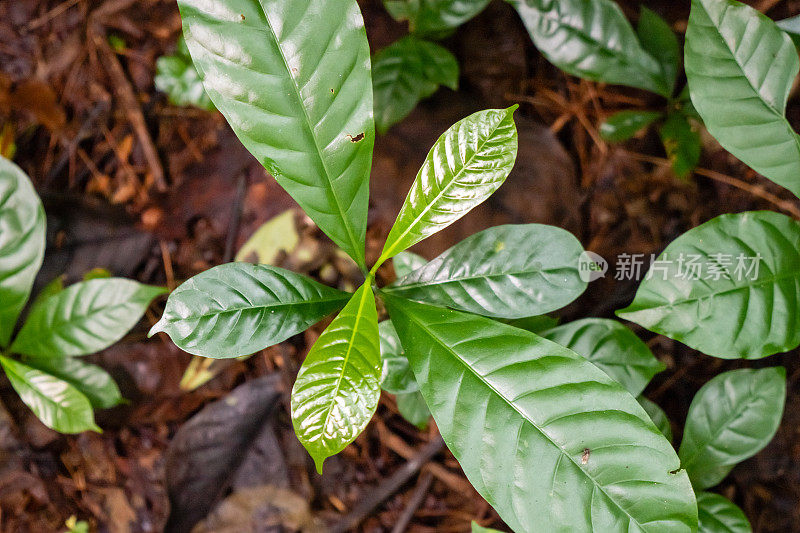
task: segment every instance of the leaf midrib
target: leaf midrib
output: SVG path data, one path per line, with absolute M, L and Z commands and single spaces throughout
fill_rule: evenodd
M 457 183 L 458 179 L 465 171 L 482 150 L 485 145 L 491 140 L 493 135 L 500 127 L 506 119 L 508 115 L 508 110 L 504 110 L 505 114 L 479 144 L 473 154 L 462 164 L 460 169 L 455 173 L 451 179 L 440 191 L 433 200 L 429 201 L 422 211 L 406 228 L 399 236 L 395 238 L 391 246 L 384 250 L 381 255 L 384 260 L 390 258 L 397 247 L 410 232 L 445 194 L 453 184 Z M 428 162 L 427 157 L 423 168 Z M 413 192 L 413 184 L 412 189 L 408 196 Z M 416 178 L 414 186 L 417 182 Z
M 385 288 L 386 291 L 393 292 L 400 292 L 406 289 L 414 289 L 444 285 L 451 283 L 458 283 L 484 279 L 490 279 L 514 276 L 530 275 L 534 274 L 542 276 L 550 270 L 542 268 L 538 269 L 495 273 L 486 275 L 479 275 L 455 277 L 450 277 L 443 280 L 433 280 L 430 282 L 415 281 L 414 283 L 404 284 L 399 283 Z M 565 267 L 557 267 L 558 271 Z M 423 266 L 427 267 L 427 264 Z
M 286 307 L 293 307 L 341 301 L 346 301 L 352 296 L 348 294 L 335 297 L 313 299 L 287 303 L 288 302 L 277 302 L 270 304 L 239 307 L 230 307 L 220 311 L 189 315 L 185 317 L 180 317 L 170 322 L 194 319 L 201 319 L 225 314 L 251 310 L 256 310 Z
M 537 424 L 521 411 L 482 376 L 472 369 L 470 364 L 457 354 L 452 348 L 441 341 L 425 324 L 421 322 L 410 312 L 403 312 L 409 319 L 414 322 L 441 346 L 443 347 L 475 377 L 501 399 L 524 420 L 530 424 L 549 442 L 556 448 L 561 451 L 561 457 L 567 457 L 593 484 L 602 493 L 622 512 L 632 521 L 640 527 L 644 526 L 626 510 L 619 505 L 615 499 L 610 496 L 603 486 L 598 483 L 596 479 L 582 468 L 581 464 L 569 454 L 561 446 L 554 442 L 550 436 L 537 426 Z

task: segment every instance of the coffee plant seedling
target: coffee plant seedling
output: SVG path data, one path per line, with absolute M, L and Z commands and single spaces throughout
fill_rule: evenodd
M 159 57 L 156 62 L 156 74 L 154 80 L 155 87 L 160 91 L 166 93 L 170 103 L 177 106 L 193 106 L 211 111 L 216 110 L 205 91 L 199 75 L 193 64 L 184 40 L 181 36 L 176 43 L 175 54 Z
M 665 109 L 656 111 L 628 110 L 612 115 L 600 127 L 600 136 L 611 142 L 623 142 L 650 125 L 659 122 L 659 134 L 674 171 L 680 177 L 687 177 L 698 163 L 701 149 L 700 137 L 693 123 L 697 118 L 684 90 L 675 98 L 676 83 L 680 67 L 680 46 L 677 38 L 668 24 L 654 12 L 643 6 L 636 30 L 632 27 L 616 3 L 611 0 L 509 0 L 518 12 L 536 47 L 551 63 L 567 73 L 587 80 L 633 87 L 646 90 L 664 97 L 667 101 Z
M 561 229 L 534 224 L 492 227 L 468 238 L 391 285 L 377 289 L 374 275 L 382 264 L 465 215 L 499 188 L 513 166 L 518 146 L 512 108 L 483 110 L 463 119 L 443 133 L 428 154 L 376 262 L 368 269 L 364 250 L 370 166 L 375 135 L 369 49 L 359 9 L 354 0 L 180 0 L 186 42 L 208 94 L 244 144 L 328 236 L 357 262 L 367 279 L 352 295 L 280 268 L 242 263 L 223 264 L 191 278 L 171 294 L 162 317 L 150 333 L 166 332 L 180 348 L 206 357 L 229 358 L 249 354 L 284 340 L 341 308 L 307 354 L 292 391 L 291 414 L 296 434 L 321 470 L 324 459 L 342 450 L 362 432 L 377 407 L 383 373 L 376 293 L 387 310 L 418 388 L 445 441 L 473 485 L 515 531 L 598 530 L 693 531 L 698 526 L 694 492 L 674 450 L 633 395 L 584 357 L 536 334 L 500 322 L 546 313 L 566 305 L 586 289 L 577 269 L 582 247 L 572 235 Z
M 119 278 L 109 278 L 97 273 L 89 275 L 87 280 L 65 288 L 60 277 L 48 284 L 34 300 L 18 332 L 14 335 L 15 327 L 28 299 L 44 255 L 46 221 L 42 205 L 29 179 L 21 169 L 5 158 L 0 157 L 0 366 L 22 400 L 46 426 L 64 433 L 76 433 L 88 430 L 101 431 L 94 422 L 93 408 L 110 408 L 123 401 L 118 388 L 111 376 L 99 367 L 82 361 L 79 357 L 105 349 L 123 337 L 141 318 L 150 302 L 167 290 Z

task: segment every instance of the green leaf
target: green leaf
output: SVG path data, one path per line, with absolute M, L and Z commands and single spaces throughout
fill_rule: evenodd
M 588 283 L 580 278 L 578 266 L 583 249 L 579 241 L 570 233 L 557 227 L 536 224 L 495 226 L 466 238 L 421 268 L 399 280 L 385 290 L 403 297 L 492 317 L 505 318 L 522 318 L 546 313 L 564 307 L 583 293 Z
M 720 216 L 685 233 L 672 242 L 657 259 L 639 288 L 631 306 L 616 313 L 619 317 L 635 322 L 650 330 L 680 341 L 697 350 L 716 357 L 756 359 L 795 348 L 800 344 L 800 271 L 800 223 L 784 215 L 768 211 L 756 211 Z
M 277 259 L 281 251 L 290 253 L 298 246 L 300 239 L 296 226 L 294 210 L 289 209 L 265 222 L 246 242 L 236 254 L 235 261 L 248 261 L 254 257 L 256 263 L 270 265 Z
M 370 277 L 326 329 L 312 347 L 299 371 L 291 396 L 292 421 L 297 437 L 312 457 L 320 474 L 325 459 L 341 451 L 363 431 L 374 413 L 380 396 L 381 361 L 376 307 Z
M 117 385 L 111 376 L 100 367 L 73 357 L 48 357 L 46 358 L 27 358 L 24 363 L 31 367 L 58 378 L 68 383 L 88 398 L 93 408 L 110 408 L 116 406 L 124 401 Z
M 650 417 L 653 422 L 665 437 L 668 441 L 672 442 L 673 438 L 673 434 L 671 424 L 665 412 L 655 403 L 643 396 L 639 396 L 637 399 L 641 405 Z
M 46 219 L 41 202 L 30 181 L 23 171 L 9 160 L 0 156 L 0 348 L 8 345 L 17 320 L 28 298 L 44 255 Z
M 572 75 L 594 81 L 630 86 L 651 91 L 666 97 L 671 96 L 672 87 L 665 77 L 660 63 L 645 51 L 632 27 L 617 4 L 610 0 L 511 0 L 535 45 L 544 56 L 557 67 Z
M 800 15 L 799 15 L 775 22 L 779 28 L 788 34 L 796 46 L 800 47 Z
M 451 126 L 436 142 L 428 154 L 391 230 L 376 266 L 416 243 L 452 224 L 486 199 L 503 183 L 513 167 L 517 152 L 517 133 L 513 118 L 516 105 L 504 110 L 486 110 L 475 113 Z
M 438 36 L 463 24 L 481 12 L 488 4 L 490 0 L 384 0 L 384 5 L 393 18 L 399 21 L 408 21 L 410 31 L 421 35 Z
M 398 410 L 404 419 L 419 429 L 423 429 L 427 428 L 428 422 L 431 415 L 423 396 L 419 391 L 411 393 L 403 393 L 395 395 Z
M 417 392 L 419 388 L 394 327 L 390 320 L 384 320 L 379 325 L 380 347 L 382 365 L 381 386 L 383 390 L 393 394 L 405 394 Z
M 698 533 L 751 533 L 752 529 L 747 518 L 741 509 L 723 496 L 707 492 L 698 492 L 697 497 L 699 524 Z
M 679 113 L 671 113 L 659 129 L 660 136 L 673 170 L 678 177 L 685 178 L 696 168 L 700 158 L 702 145 L 699 132 L 693 126 L 686 115 Z
M 206 93 L 201 78 L 193 64 L 184 40 L 181 35 L 178 42 L 175 54 L 159 57 L 156 61 L 156 74 L 154 80 L 155 88 L 167 94 L 170 103 L 177 106 L 193 106 L 212 111 L 216 109 Z
M 674 90 L 680 64 L 680 47 L 677 37 L 668 23 L 654 12 L 642 5 L 637 30 L 638 38 L 644 50 L 659 62 L 665 84 L 670 90 L 670 97 Z
M 100 351 L 117 342 L 138 323 L 152 300 L 157 296 L 166 292 L 165 288 L 145 285 L 123 278 L 104 278 L 77 283 L 45 299 L 32 309 L 10 349 L 14 353 L 37 357 L 52 358 L 84 355 Z
M 412 111 L 419 101 L 432 95 L 442 84 L 454 90 L 458 88 L 459 68 L 456 58 L 446 49 L 433 43 L 419 39 L 413 36 L 408 36 L 395 42 L 375 54 L 372 60 L 375 119 L 378 132 L 385 133 L 390 127 L 404 118 Z
M 424 258 L 414 253 L 405 251 L 397 254 L 393 259 L 393 264 L 397 278 L 401 278 L 406 276 L 417 269 L 425 265 L 428 261 Z
M 679 452 L 682 467 L 686 469 L 696 489 L 704 489 L 718 484 L 734 465 L 756 454 L 767 445 L 777 431 L 783 413 L 786 391 L 785 369 L 781 366 L 759 369 L 743 369 L 726 372 L 715 377 L 703 386 L 694 397 L 690 406 Z
M 600 134 L 603 139 L 610 142 L 615 143 L 623 142 L 628 140 L 641 130 L 645 128 L 663 116 L 661 112 L 626 110 L 614 114 L 604 121 L 600 126 Z
M 514 327 L 520 328 L 539 335 L 544 331 L 554 328 L 559 325 L 559 319 L 548 315 L 538 315 L 517 319 L 505 320 L 503 322 Z
M 53 279 L 42 288 L 33 300 L 31 304 L 32 308 L 39 306 L 44 301 L 50 297 L 64 290 L 65 286 L 64 281 L 64 276 L 62 275 Z
M 102 431 L 95 423 L 91 404 L 88 399 L 69 383 L 12 359 L 0 355 L 0 363 L 13 388 L 17 391 L 21 399 L 46 426 L 63 433 L 78 433 L 89 430 Z
M 797 51 L 790 38 L 769 19 L 749 6 L 730 0 L 693 0 L 686 37 L 685 64 L 693 104 L 701 116 L 710 134 L 716 138 L 724 148 L 756 171 L 800 196 L 800 140 L 785 117 L 786 104 L 794 80 L 800 68 Z
M 266 265 L 254 265 L 246 263 L 228 263 L 208 270 L 190 279 L 173 291 L 168 300 L 162 318 L 150 331 L 150 335 L 162 331 L 168 334 L 178 347 L 192 354 L 219 359 L 231 358 L 248 355 L 285 340 L 303 331 L 323 318 L 341 308 L 350 298 L 350 294 L 326 286 L 294 272 Z
M 179 4 L 186 41 L 207 93 L 242 142 L 328 236 L 363 267 L 369 181 L 374 135 L 373 109 L 369 49 L 361 15 L 356 0 L 293 0 L 262 2 L 254 0 L 180 0 Z
M 585 357 L 602 370 L 634 396 L 638 396 L 654 376 L 665 369 L 665 365 L 654 356 L 646 344 L 628 328 L 614 320 L 589 318 L 568 323 L 544 332 L 540 335 Z
M 693 531 L 696 527 L 696 509 L 691 485 L 672 448 L 634 398 L 608 376 L 578 354 L 531 333 L 478 316 L 412 302 L 386 294 L 384 299 L 425 399 L 444 439 L 474 487 L 497 511 L 510 528 L 519 532 L 562 531 Z
M 472 525 L 471 533 L 501 533 L 497 530 L 491 528 L 487 528 L 479 525 L 475 522 L 473 520 Z

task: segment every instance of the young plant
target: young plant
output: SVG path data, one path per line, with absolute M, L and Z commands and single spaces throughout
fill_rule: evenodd
M 223 359 L 249 354 L 292 336 L 343 307 L 307 354 L 292 391 L 291 414 L 296 434 L 321 470 L 324 459 L 342 450 L 364 429 L 377 407 L 381 385 L 391 386 L 383 371 L 376 293 L 387 309 L 417 386 L 443 437 L 474 486 L 516 531 L 609 530 L 691 531 L 697 528 L 697 509 L 689 479 L 674 450 L 633 395 L 582 356 L 536 334 L 499 322 L 545 313 L 567 304 L 586 288 L 577 269 L 582 246 L 567 231 L 540 225 L 499 226 L 476 234 L 386 288 L 375 288 L 376 269 L 408 248 L 459 219 L 499 188 L 513 166 L 518 146 L 512 108 L 478 111 L 445 131 L 428 154 L 378 258 L 368 271 L 364 250 L 370 164 L 375 133 L 368 43 L 357 4 L 352 0 L 286 0 L 258 3 L 241 0 L 181 0 L 179 4 L 188 46 L 209 96 L 242 141 L 317 224 L 363 268 L 365 283 L 351 295 L 277 267 L 236 263 L 215 267 L 188 280 L 170 296 L 163 316 L 150 333 L 167 332 L 179 347 L 199 355 Z
M 634 87 L 652 92 L 666 98 L 668 104 L 661 111 L 626 110 L 613 115 L 601 124 L 600 131 L 602 137 L 611 142 L 623 142 L 656 122 L 660 123 L 659 133 L 676 175 L 686 178 L 696 166 L 700 158 L 701 142 L 694 123 L 697 119 L 688 101 L 688 95 L 685 91 L 675 97 L 676 83 L 680 67 L 680 46 L 677 38 L 668 24 L 654 12 L 642 6 L 636 31 L 630 24 L 616 3 L 611 0 L 511 0 L 539 51 L 554 65 L 572 75 L 593 81 Z
M 76 433 L 88 430 L 100 431 L 94 421 L 93 408 L 110 408 L 123 400 L 112 377 L 99 367 L 82 361 L 79 357 L 105 349 L 123 337 L 141 318 L 150 302 L 166 289 L 144 285 L 127 279 L 98 277 L 64 288 L 61 278 L 54 280 L 35 298 L 19 331 L 14 335 L 16 325 L 28 299 L 45 251 L 45 215 L 40 201 L 29 179 L 21 169 L 5 158 L 0 158 L 0 365 L 22 400 L 46 426 L 61 432 Z
M 156 75 L 154 79 L 155 86 L 158 90 L 167 94 L 170 103 L 177 106 L 192 106 L 211 111 L 216 110 L 205 91 L 199 75 L 193 64 L 184 40 L 181 35 L 176 44 L 175 54 L 159 57 L 156 62 Z

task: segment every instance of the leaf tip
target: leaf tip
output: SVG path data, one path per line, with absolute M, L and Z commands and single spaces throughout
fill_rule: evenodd
M 148 339 L 152 337 L 157 333 L 161 332 L 165 332 L 166 321 L 163 316 L 159 321 L 155 323 L 149 331 L 147 335 Z
M 325 459 L 329 456 L 322 455 L 318 455 L 312 454 L 312 458 L 314 462 L 316 470 L 318 474 L 322 475 L 323 471 L 323 467 Z

